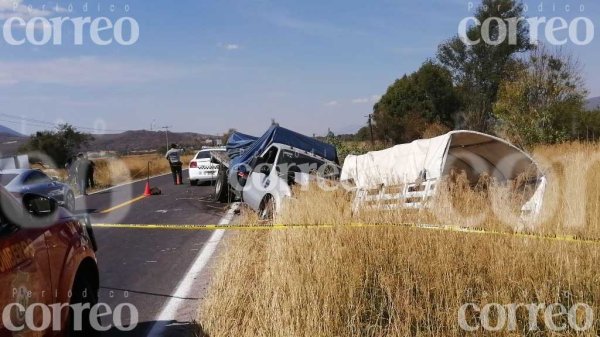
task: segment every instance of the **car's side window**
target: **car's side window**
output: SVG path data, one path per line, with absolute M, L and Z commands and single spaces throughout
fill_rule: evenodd
M 34 171 L 30 173 L 30 174 L 25 180 L 25 184 L 29 185 L 32 184 L 37 184 L 49 181 L 51 180 L 44 174 L 40 172 Z
M 277 155 L 278 148 L 273 146 L 270 149 L 261 156 L 257 158 L 255 165 L 255 167 L 267 165 L 272 166 L 275 162 Z
M 283 150 L 277 163 L 290 172 L 300 172 L 309 173 L 316 172 L 320 166 L 325 164 L 321 161 L 297 152 L 287 150 Z
M 23 182 L 25 185 L 29 185 L 34 183 L 34 175 L 35 174 L 31 173 L 23 180 Z
M 278 148 L 276 147 L 271 147 L 265 155 L 264 158 L 265 159 L 264 163 L 266 164 L 273 165 L 275 162 L 277 155 Z

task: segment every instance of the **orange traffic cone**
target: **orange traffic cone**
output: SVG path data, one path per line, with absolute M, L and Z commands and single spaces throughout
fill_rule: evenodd
M 145 196 L 149 196 L 151 195 L 151 191 L 149 181 L 147 181 L 145 186 L 145 190 L 143 195 Z

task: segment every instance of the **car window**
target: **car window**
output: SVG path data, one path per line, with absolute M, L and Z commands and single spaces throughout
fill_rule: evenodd
M 197 154 L 196 159 L 209 159 L 211 157 L 210 152 L 211 151 L 202 151 Z
M 263 163 L 271 165 L 274 164 L 277 156 L 278 148 L 276 147 L 271 147 L 263 156 Z
M 7 185 L 15 179 L 18 175 L 16 174 L 0 174 L 0 183 L 2 186 L 6 186 Z
M 28 185 L 31 184 L 38 184 L 51 181 L 51 180 L 48 176 L 41 172 L 37 171 L 32 171 L 26 179 L 25 178 L 24 184 Z
M 307 173 L 318 170 L 325 163 L 322 161 L 303 154 L 296 152 L 287 150 L 283 150 L 279 156 L 278 165 L 281 166 L 281 169 L 287 168 L 288 171 L 295 172 L 302 172 Z
M 223 149 L 213 149 L 215 150 L 202 151 L 198 153 L 195 159 L 207 159 L 211 158 L 211 152 L 225 152 L 225 150 Z
M 262 156 L 255 158 L 255 162 L 253 164 L 253 170 L 259 172 L 267 167 L 269 168 L 268 171 L 273 167 L 277 158 L 277 154 L 279 150 L 279 148 L 275 146 L 271 146 Z

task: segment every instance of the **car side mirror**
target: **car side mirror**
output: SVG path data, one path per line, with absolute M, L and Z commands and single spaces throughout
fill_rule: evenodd
M 35 194 L 26 194 L 23 198 L 23 204 L 26 210 L 31 214 L 36 217 L 46 217 L 52 215 L 56 211 L 58 207 L 58 203 L 55 199 Z

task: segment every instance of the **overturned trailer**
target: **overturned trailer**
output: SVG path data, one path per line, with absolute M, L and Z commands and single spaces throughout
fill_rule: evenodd
M 464 172 L 470 184 L 476 184 L 483 173 L 502 183 L 518 179 L 526 179 L 528 184 L 533 185 L 534 192 L 528 202 L 523 205 L 522 210 L 523 215 L 538 214 L 541 210 L 546 179 L 534 160 L 526 153 L 502 139 L 489 135 L 472 131 L 453 131 L 443 135 L 429 139 L 416 140 L 411 143 L 398 145 L 381 151 L 376 151 L 357 156 L 347 156 L 339 179 L 353 183 L 356 188 L 356 194 L 354 205 L 355 210 L 368 208 L 391 209 L 402 207 L 416 208 L 429 207 L 433 205 L 431 201 L 442 178 L 454 172 Z

